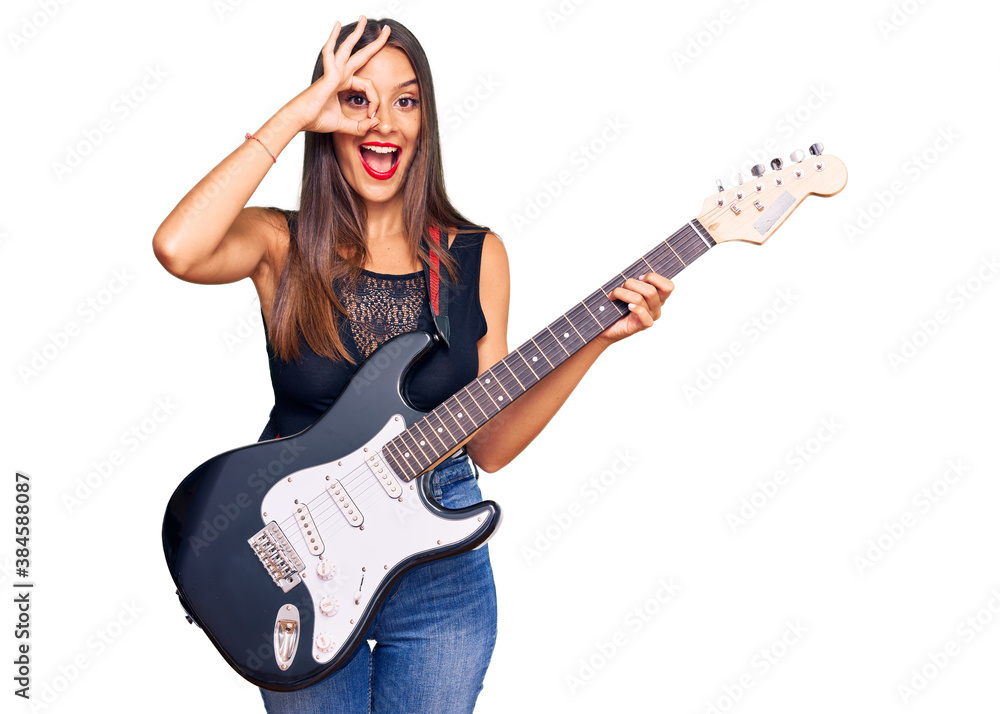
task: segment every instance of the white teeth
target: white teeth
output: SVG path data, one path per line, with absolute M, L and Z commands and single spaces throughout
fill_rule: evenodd
M 382 154 L 391 153 L 395 152 L 398 148 L 394 147 L 368 145 L 363 145 L 363 148 L 373 151 L 373 152 Z

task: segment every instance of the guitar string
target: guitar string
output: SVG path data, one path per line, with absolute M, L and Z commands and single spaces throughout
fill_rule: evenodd
M 685 258 L 692 259 L 692 256 L 689 251 L 692 245 L 705 245 L 704 249 L 697 252 L 693 255 L 693 258 L 699 257 L 710 247 L 704 241 L 701 235 L 694 229 L 693 225 L 688 224 L 671 236 L 666 239 L 625 269 L 631 268 L 636 265 L 641 261 L 646 263 L 647 267 L 653 267 L 645 260 L 647 256 L 653 258 L 655 262 L 660 262 L 654 254 L 659 252 L 660 254 L 665 249 L 672 249 L 675 256 L 681 263 L 680 270 L 688 264 Z M 368 497 L 376 483 L 376 479 L 372 479 L 360 489 L 353 489 L 360 477 L 366 477 L 365 471 L 370 469 L 365 461 L 343 477 L 339 479 L 341 485 L 352 501 L 362 514 L 361 505 L 369 506 L 375 501 Z M 305 504 L 309 511 L 310 519 L 313 525 L 319 530 L 321 526 L 328 524 L 334 515 L 342 509 L 333 501 L 324 499 L 324 496 L 330 496 L 328 491 L 325 489 Z M 417 421 L 398 435 L 399 436 L 415 428 L 422 420 L 425 424 L 433 433 L 435 433 L 428 420 L 429 416 L 435 412 L 432 411 Z M 292 530 L 289 521 L 293 523 L 297 523 L 294 510 L 292 514 L 281 521 L 279 525 L 284 529 Z M 306 536 L 302 532 L 300 528 L 296 528 L 293 532 L 293 537 L 297 534 L 301 543 L 309 550 L 308 545 L 305 541 Z M 333 536 L 344 527 L 352 527 L 346 521 L 335 531 L 329 531 L 327 536 Z M 566 312 L 568 313 L 577 308 L 581 305 L 590 312 L 585 303 L 587 297 L 585 299 Z M 496 401 L 488 391 L 486 385 L 480 385 L 483 390 L 496 405 Z M 438 414 L 436 415 L 445 427 L 449 426 L 442 415 Z M 509 365 L 504 365 L 511 373 L 516 381 L 517 375 Z M 508 355 L 505 359 L 519 353 L 520 347 Z M 494 414 L 488 416 L 484 411 L 484 416 L 487 416 L 487 420 L 491 418 L 502 409 L 498 408 Z M 553 336 L 546 347 L 558 342 Z M 674 245 L 670 242 L 671 238 L 678 238 L 677 245 Z M 496 377 L 498 385 L 502 388 L 503 385 L 501 379 Z M 381 459 L 385 462 L 385 456 L 381 452 L 377 452 Z M 438 437 L 444 445 L 445 443 L 442 437 Z M 591 340 L 584 340 L 585 345 Z M 522 375 L 527 377 L 527 374 L 522 371 Z M 523 389 L 520 393 L 524 393 L 527 389 Z M 397 483 L 401 480 L 397 475 Z M 409 433 L 410 437 L 413 438 L 413 433 Z M 602 285 L 601 292 L 605 291 Z M 461 430 L 456 423 L 455 427 Z M 477 379 L 482 379 L 483 374 Z M 449 428 L 449 434 L 451 437 L 451 431 Z M 599 320 L 597 325 L 601 326 Z M 420 433 L 419 429 L 415 433 Z M 430 453 L 434 453 L 433 448 Z M 380 492 L 376 489 L 375 493 Z M 534 383 L 527 388 L 534 385 Z M 352 488 L 354 492 L 352 495 Z

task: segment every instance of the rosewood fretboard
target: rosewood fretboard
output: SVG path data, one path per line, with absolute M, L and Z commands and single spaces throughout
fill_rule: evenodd
M 608 294 L 627 279 L 653 272 L 672 278 L 716 243 L 695 218 L 611 279 L 461 390 L 384 445 L 383 457 L 400 478 L 409 482 L 454 449 L 508 405 L 628 312 L 627 304 L 609 298 Z

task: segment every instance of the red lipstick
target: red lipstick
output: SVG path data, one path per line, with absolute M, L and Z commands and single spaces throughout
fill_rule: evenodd
M 359 158 L 363 166 L 369 175 L 378 180 L 388 180 L 393 176 L 400 164 L 401 154 L 401 148 L 397 145 L 391 143 L 377 142 L 366 142 L 358 147 Z M 389 147 L 395 149 L 395 163 L 386 171 L 379 171 L 375 169 L 366 162 L 362 148 L 366 146 L 371 147 Z

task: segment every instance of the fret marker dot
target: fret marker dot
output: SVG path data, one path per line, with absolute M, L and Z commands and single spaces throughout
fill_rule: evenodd
M 533 356 L 532 359 L 533 362 L 537 362 L 537 356 Z
M 568 338 L 569 337 L 569 333 L 568 332 L 563 334 L 564 338 Z
M 498 401 L 503 401 L 503 397 L 504 398 L 501 394 L 499 397 L 498 395 Z
M 491 382 L 492 381 L 488 378 L 484 380 L 486 384 L 490 384 Z
M 463 416 L 463 415 L 460 411 L 457 415 L 457 416 L 460 420 Z
M 422 439 L 419 443 L 420 446 L 425 446 L 425 441 L 423 440 Z
M 443 431 L 442 427 L 440 427 L 436 430 L 440 433 Z
M 599 311 L 603 312 L 605 309 L 605 307 L 604 306 L 600 306 L 599 309 Z
M 404 455 L 405 458 L 409 458 L 410 455 L 409 452 L 405 452 Z

